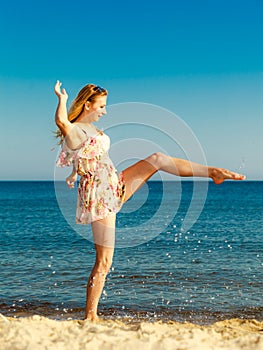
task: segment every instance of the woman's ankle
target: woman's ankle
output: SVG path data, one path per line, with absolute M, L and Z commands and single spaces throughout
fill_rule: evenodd
M 99 317 L 96 315 L 90 315 L 86 317 L 85 316 L 85 320 L 89 320 L 90 321 L 95 322 L 99 321 Z
M 85 319 L 92 321 L 96 321 L 100 319 L 99 318 L 96 312 L 92 311 L 88 311 L 90 312 L 86 312 Z

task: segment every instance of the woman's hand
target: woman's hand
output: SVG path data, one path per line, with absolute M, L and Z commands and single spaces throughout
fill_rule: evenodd
M 57 95 L 59 99 L 66 101 L 67 101 L 68 97 L 68 96 L 65 89 L 63 87 L 62 91 L 61 88 L 60 90 L 62 83 L 58 80 L 55 85 L 54 90 L 55 90 L 55 94 Z
M 55 115 L 55 121 L 58 127 L 61 131 L 64 137 L 71 130 L 72 126 L 68 119 L 67 106 L 67 102 L 68 96 L 64 87 L 61 91 L 61 87 L 62 83 L 58 80 L 55 85 L 54 88 L 55 93 L 58 97 L 58 104 Z
M 74 188 L 74 183 L 76 182 L 78 174 L 74 171 L 66 178 L 66 182 L 69 188 Z

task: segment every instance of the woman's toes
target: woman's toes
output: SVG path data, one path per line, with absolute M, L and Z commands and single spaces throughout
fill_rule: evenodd
M 221 184 L 223 181 L 228 179 L 233 180 L 244 180 L 245 178 L 245 176 L 228 170 L 219 168 L 214 168 L 216 169 L 213 169 L 211 176 L 215 184 Z
M 234 179 L 239 180 L 244 180 L 246 177 L 243 175 L 236 173 L 234 173 Z

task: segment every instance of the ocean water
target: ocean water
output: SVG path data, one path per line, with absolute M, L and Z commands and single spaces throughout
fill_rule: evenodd
M 189 321 L 201 324 L 206 324 L 219 320 L 238 317 L 263 320 L 263 181 L 226 182 L 219 186 L 212 183 L 200 182 L 200 198 L 206 198 L 198 203 L 199 196 L 188 217 L 193 218 L 192 226 L 184 226 L 197 182 L 186 181 L 182 182 L 150 182 L 130 200 L 118 215 L 118 220 L 116 241 L 117 245 L 112 266 L 99 305 L 100 315 L 104 318 L 120 319 L 130 322 L 164 320 Z M 67 190 L 64 183 L 58 184 L 62 191 L 56 194 L 53 181 L 28 182 L 2 181 L 0 185 L 1 246 L 0 251 L 1 272 L 0 291 L 0 312 L 5 315 L 17 317 L 38 314 L 57 319 L 84 318 L 86 285 L 95 257 L 95 251 L 90 236 L 78 233 L 66 218 L 63 203 L 74 203 L 74 191 Z M 89 228 L 81 225 L 82 231 Z M 206 185 L 208 191 L 204 196 Z

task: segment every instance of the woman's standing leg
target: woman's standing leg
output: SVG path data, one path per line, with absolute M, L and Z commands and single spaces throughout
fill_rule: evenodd
M 117 215 L 113 214 L 103 219 L 93 222 L 92 225 L 93 234 L 96 252 L 96 260 L 88 281 L 87 285 L 86 306 L 86 313 L 85 318 L 93 321 L 98 319 L 97 312 L 99 300 L 102 293 L 105 282 L 106 276 L 110 269 L 112 263 L 114 251 L 115 235 L 115 228 L 116 216 Z

